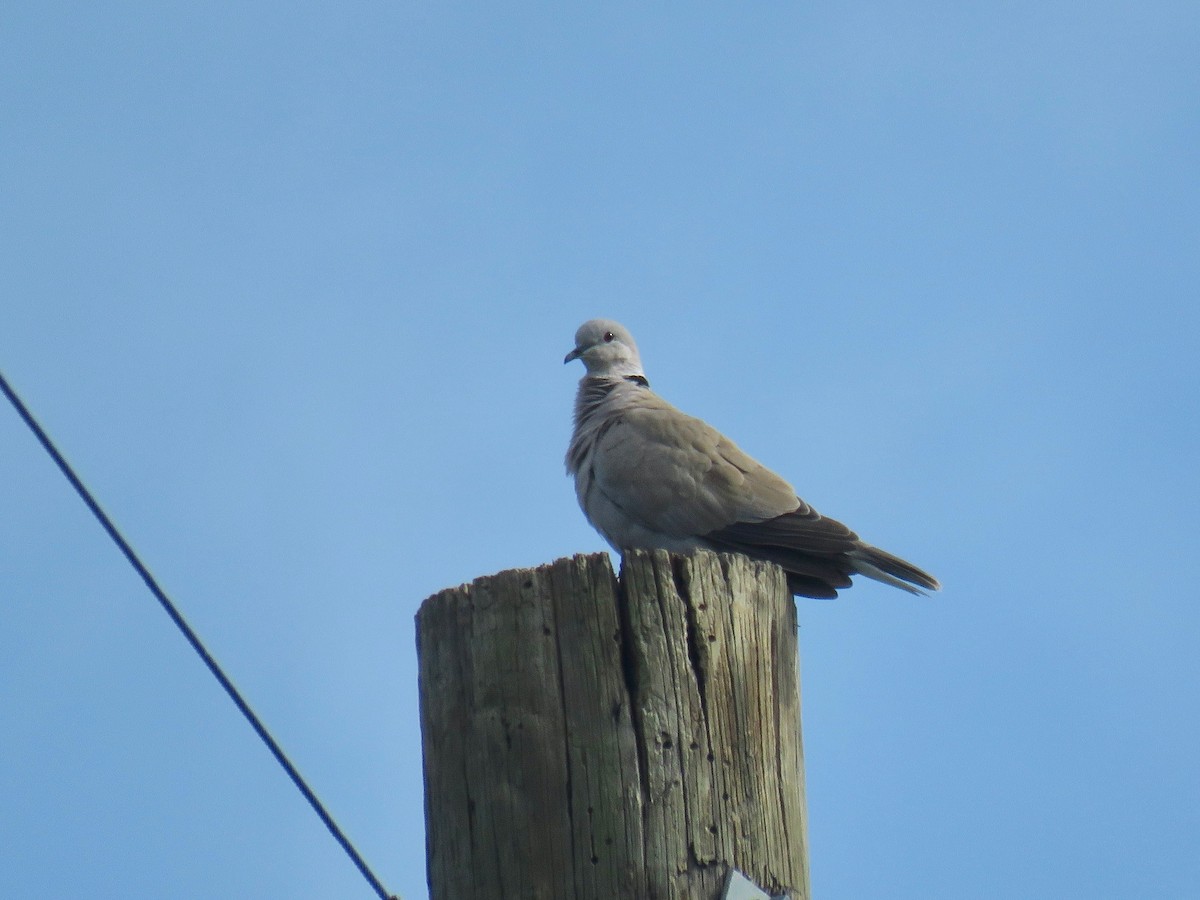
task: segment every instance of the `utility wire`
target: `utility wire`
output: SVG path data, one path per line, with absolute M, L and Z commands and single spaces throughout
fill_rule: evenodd
M 232 682 L 206 648 L 174 604 L 77 475 L 0 371 L 0 388 L 29 428 L 162 607 L 305 798 L 334 838 L 347 854 L 381 900 L 399 900 L 388 892 L 338 825 Z

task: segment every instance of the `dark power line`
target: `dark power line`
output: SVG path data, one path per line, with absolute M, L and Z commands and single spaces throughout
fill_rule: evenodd
M 397 900 L 385 888 L 340 828 L 259 718 L 204 645 L 151 573 L 62 455 L 1 372 L 0 388 L 29 428 L 171 619 L 322 821 L 330 833 L 347 854 L 381 900 Z

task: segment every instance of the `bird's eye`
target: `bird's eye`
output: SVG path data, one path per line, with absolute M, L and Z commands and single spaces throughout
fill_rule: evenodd
M 610 331 L 603 334 L 603 339 L 606 343 L 614 341 L 615 335 Z

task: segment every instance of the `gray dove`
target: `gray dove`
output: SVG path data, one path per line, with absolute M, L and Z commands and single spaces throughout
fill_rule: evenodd
M 576 396 L 573 433 L 566 459 L 567 470 L 574 478 L 578 500 L 587 519 L 617 551 L 638 548 L 686 552 L 698 549 L 740 553 L 781 565 L 794 595 L 829 599 L 852 584 L 851 575 L 860 574 L 916 594 L 941 588 L 936 579 L 910 563 L 865 542 L 841 522 L 822 516 L 799 497 L 789 483 L 749 456 L 705 422 L 681 412 L 651 390 L 630 332 L 616 321 L 595 318 L 580 326 L 564 363 L 579 359 L 587 367 Z

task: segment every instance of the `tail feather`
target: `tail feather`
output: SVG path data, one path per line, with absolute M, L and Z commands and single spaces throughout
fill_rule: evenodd
M 840 522 L 821 516 L 805 504 L 796 511 L 763 521 L 736 522 L 703 536 L 703 545 L 720 552 L 739 552 L 755 558 L 768 560 L 781 566 L 788 574 L 790 588 L 796 595 L 824 598 L 836 597 L 839 589 L 851 587 L 851 574 L 859 574 L 918 595 L 941 589 L 934 577 L 904 560 L 860 540 L 857 535 Z
M 940 590 L 940 584 L 936 578 L 904 560 L 876 547 L 866 544 L 847 553 L 855 572 L 870 578 L 902 589 L 914 594 L 923 595 L 927 590 L 934 591 Z

